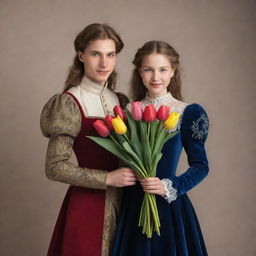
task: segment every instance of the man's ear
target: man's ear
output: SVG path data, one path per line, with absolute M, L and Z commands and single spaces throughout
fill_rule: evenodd
M 78 57 L 81 62 L 83 63 L 85 58 L 84 59 L 84 55 L 83 52 L 79 51 L 78 50 L 77 55 Z

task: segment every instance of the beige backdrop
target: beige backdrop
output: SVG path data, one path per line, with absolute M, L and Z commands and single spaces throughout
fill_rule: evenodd
M 74 37 L 84 26 L 94 22 L 107 22 L 120 32 L 125 43 L 125 47 L 118 59 L 118 69 L 120 73 L 118 87 L 119 91 L 127 92 L 132 66 L 131 61 L 137 48 L 145 41 L 154 39 L 170 41 L 181 55 L 183 71 L 183 93 L 187 102 L 198 102 L 208 111 L 211 123 L 209 139 L 207 146 L 210 163 L 210 174 L 203 182 L 189 193 L 198 214 L 210 256 L 256 256 L 255 236 L 256 232 L 255 182 L 255 85 L 256 5 L 255 1 L 204 0 L 132 0 L 79 1 L 55 0 L 36 1 L 30 0 L 0 0 L 0 27 L 1 31 L 0 62 L 1 149 L 0 218 L 0 255 L 7 255 L 41 256 L 45 255 L 60 206 L 66 191 L 67 185 L 47 180 L 44 173 L 44 163 L 47 141 L 41 134 L 39 127 L 39 116 L 44 103 L 55 93 L 61 90 L 70 64 L 74 55 L 73 46 Z M 186 160 L 184 156 L 179 170 L 186 170 Z

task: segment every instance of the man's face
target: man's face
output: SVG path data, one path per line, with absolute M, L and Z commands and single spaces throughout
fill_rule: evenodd
M 111 39 L 104 39 L 102 40 L 96 40 L 91 43 L 85 48 L 84 52 L 78 52 L 78 56 L 80 61 L 84 63 L 85 72 L 85 76 L 97 83 L 101 85 L 104 85 L 110 75 L 113 71 L 115 67 L 116 59 L 116 49 L 115 42 Z

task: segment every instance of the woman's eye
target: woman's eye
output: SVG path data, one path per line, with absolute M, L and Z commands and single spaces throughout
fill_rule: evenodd
M 148 72 L 152 71 L 152 69 L 144 69 L 144 72 Z
M 91 52 L 91 56 L 97 56 L 100 55 L 96 52 Z
M 164 68 L 159 70 L 161 71 L 159 72 L 166 72 L 168 70 Z

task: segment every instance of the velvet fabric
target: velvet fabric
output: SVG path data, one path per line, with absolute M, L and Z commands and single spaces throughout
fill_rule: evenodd
M 61 208 L 53 234 L 47 256 L 100 256 L 102 248 L 102 241 L 105 203 L 105 190 L 93 189 L 78 187 L 74 186 L 70 186 L 68 190 Z M 92 124 L 98 118 L 89 118 L 85 116 L 79 103 L 75 97 L 72 94 L 66 93 L 72 96 L 78 105 L 81 113 L 82 119 L 81 130 L 74 143 L 73 148 L 77 158 L 80 167 L 84 167 L 88 168 L 105 170 L 109 171 L 118 168 L 118 160 L 115 156 L 104 149 L 85 136 L 98 136 L 98 135 Z
M 186 193 L 201 181 L 208 174 L 208 163 L 206 153 L 204 147 L 204 143 L 207 137 L 208 127 L 208 118 L 203 108 L 197 104 L 191 104 L 186 107 L 183 114 L 179 133 L 174 137 L 165 143 L 162 151 L 163 155 L 157 167 L 157 175 L 160 179 L 167 178 L 173 181 L 173 185 L 177 190 L 177 199 L 169 204 L 163 197 L 157 195 L 156 197 L 161 226 L 160 230 L 161 234 L 159 237 L 155 232 L 152 238 L 147 238 L 138 226 L 139 216 L 144 193 L 139 183 L 134 186 L 125 188 L 123 203 L 117 229 L 115 236 L 115 242 L 112 251 L 112 256 L 175 256 L 206 256 L 207 252 L 197 217 L 189 198 Z M 188 170 L 179 176 L 175 175 L 180 155 L 183 147 L 187 155 L 189 166 Z

